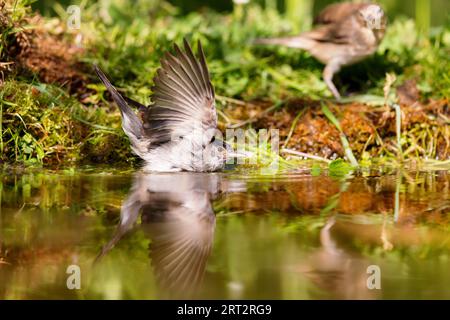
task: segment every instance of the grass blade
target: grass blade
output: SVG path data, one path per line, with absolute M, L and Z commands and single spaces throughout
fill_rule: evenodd
M 324 114 L 333 125 L 339 130 L 341 142 L 344 148 L 345 155 L 352 165 L 356 167 L 360 165 L 359 164 L 354 155 L 350 147 L 350 144 L 343 131 L 338 120 L 337 119 L 328 107 L 324 104 L 322 104 L 322 111 Z

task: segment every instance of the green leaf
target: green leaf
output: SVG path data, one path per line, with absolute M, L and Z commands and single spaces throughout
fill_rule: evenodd
M 316 164 L 313 164 L 312 168 L 311 166 L 311 175 L 314 176 L 320 176 L 321 172 L 322 169 L 321 169 L 320 165 Z
M 336 159 L 330 163 L 328 168 L 330 176 L 341 177 L 345 176 L 350 173 L 351 173 L 353 169 L 352 165 L 342 159 Z
M 338 120 L 337 119 L 328 107 L 324 104 L 322 104 L 322 111 L 324 114 L 333 125 L 341 132 L 342 132 L 342 129 Z

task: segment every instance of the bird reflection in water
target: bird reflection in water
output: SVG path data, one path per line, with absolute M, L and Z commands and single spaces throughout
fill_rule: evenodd
M 135 176 L 132 188 L 122 206 L 121 211 L 120 222 L 113 237 L 103 248 L 97 259 L 97 261 L 111 250 L 124 235 L 136 226 L 140 214 L 141 216 L 141 227 L 152 242 L 149 247 L 149 254 L 157 282 L 164 296 L 171 297 L 193 297 L 199 289 L 205 270 L 206 263 L 211 251 L 213 240 L 216 220 L 211 204 L 211 200 L 218 196 L 220 191 L 221 174 L 184 173 L 174 174 L 148 174 L 140 173 Z
M 305 275 L 319 291 L 314 290 L 310 293 L 316 298 L 339 299 L 377 299 L 379 295 L 379 290 L 370 290 L 367 286 L 367 282 L 368 276 L 367 269 L 372 263 L 361 255 L 340 245 L 335 235 L 333 235 L 332 228 L 338 227 L 339 223 L 334 216 L 331 216 L 320 232 L 320 248 L 305 259 L 304 263 L 300 266 L 299 271 Z

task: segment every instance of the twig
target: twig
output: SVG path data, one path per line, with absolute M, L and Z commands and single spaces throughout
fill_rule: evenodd
M 226 124 L 228 124 L 232 122 L 230 118 L 221 110 L 217 109 L 217 113 L 226 121 Z
M 292 124 L 288 135 L 284 143 L 282 149 L 286 148 L 289 141 L 291 137 L 299 119 L 303 114 L 304 114 L 305 110 L 304 108 L 303 110 L 299 111 Z
M 332 161 L 323 157 L 318 156 L 293 150 L 292 149 L 282 148 L 281 152 L 305 158 L 307 158 L 315 160 L 322 161 L 327 163 L 331 163 Z
M 374 134 L 371 134 L 365 143 L 365 144 L 362 150 L 362 153 L 366 152 L 368 146 L 374 137 Z

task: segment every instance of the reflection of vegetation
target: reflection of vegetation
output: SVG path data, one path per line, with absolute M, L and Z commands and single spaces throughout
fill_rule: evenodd
M 332 262 L 347 261 L 357 268 L 363 262 L 361 271 L 364 276 L 366 264 L 379 264 L 384 271 L 383 297 L 415 297 L 429 285 L 423 282 L 416 283 L 412 278 L 425 278 L 437 288 L 447 285 L 449 213 L 449 175 L 444 171 L 424 173 L 404 172 L 401 181 L 394 175 L 379 176 L 376 171 L 367 172 L 365 178 L 356 173 L 352 177 L 342 180 L 322 175 L 315 177 L 299 175 L 276 179 L 265 176 L 224 176 L 224 183 L 239 189 L 223 194 L 215 201 L 216 229 L 213 250 L 208 262 L 201 296 L 211 298 L 311 298 L 310 289 L 327 279 L 325 274 L 311 272 L 334 268 L 349 277 L 362 275 L 355 269 L 341 270 L 344 264 Z M 148 252 L 149 241 L 142 229 L 131 232 L 97 265 L 91 265 L 94 259 L 114 232 L 119 218 L 120 207 L 131 183 L 129 172 L 113 171 L 98 172 L 88 168 L 81 171 L 2 171 L 0 183 L 1 196 L 0 231 L 0 298 L 56 297 L 87 298 L 159 298 Z M 66 266 L 74 263 L 81 264 L 84 279 L 81 292 L 75 293 L 64 289 Z M 330 217 L 335 216 L 336 222 L 327 235 L 336 247 L 338 256 L 330 255 L 321 234 Z M 391 251 L 383 250 L 382 233 L 385 220 L 385 237 L 393 246 Z M 395 194 L 398 190 L 398 219 L 394 222 Z M 328 288 L 323 294 L 327 298 L 336 288 Z M 438 276 L 443 277 L 440 284 L 433 280 Z M 417 288 L 407 294 L 403 288 Z M 431 268 L 437 268 L 435 273 L 430 272 Z

